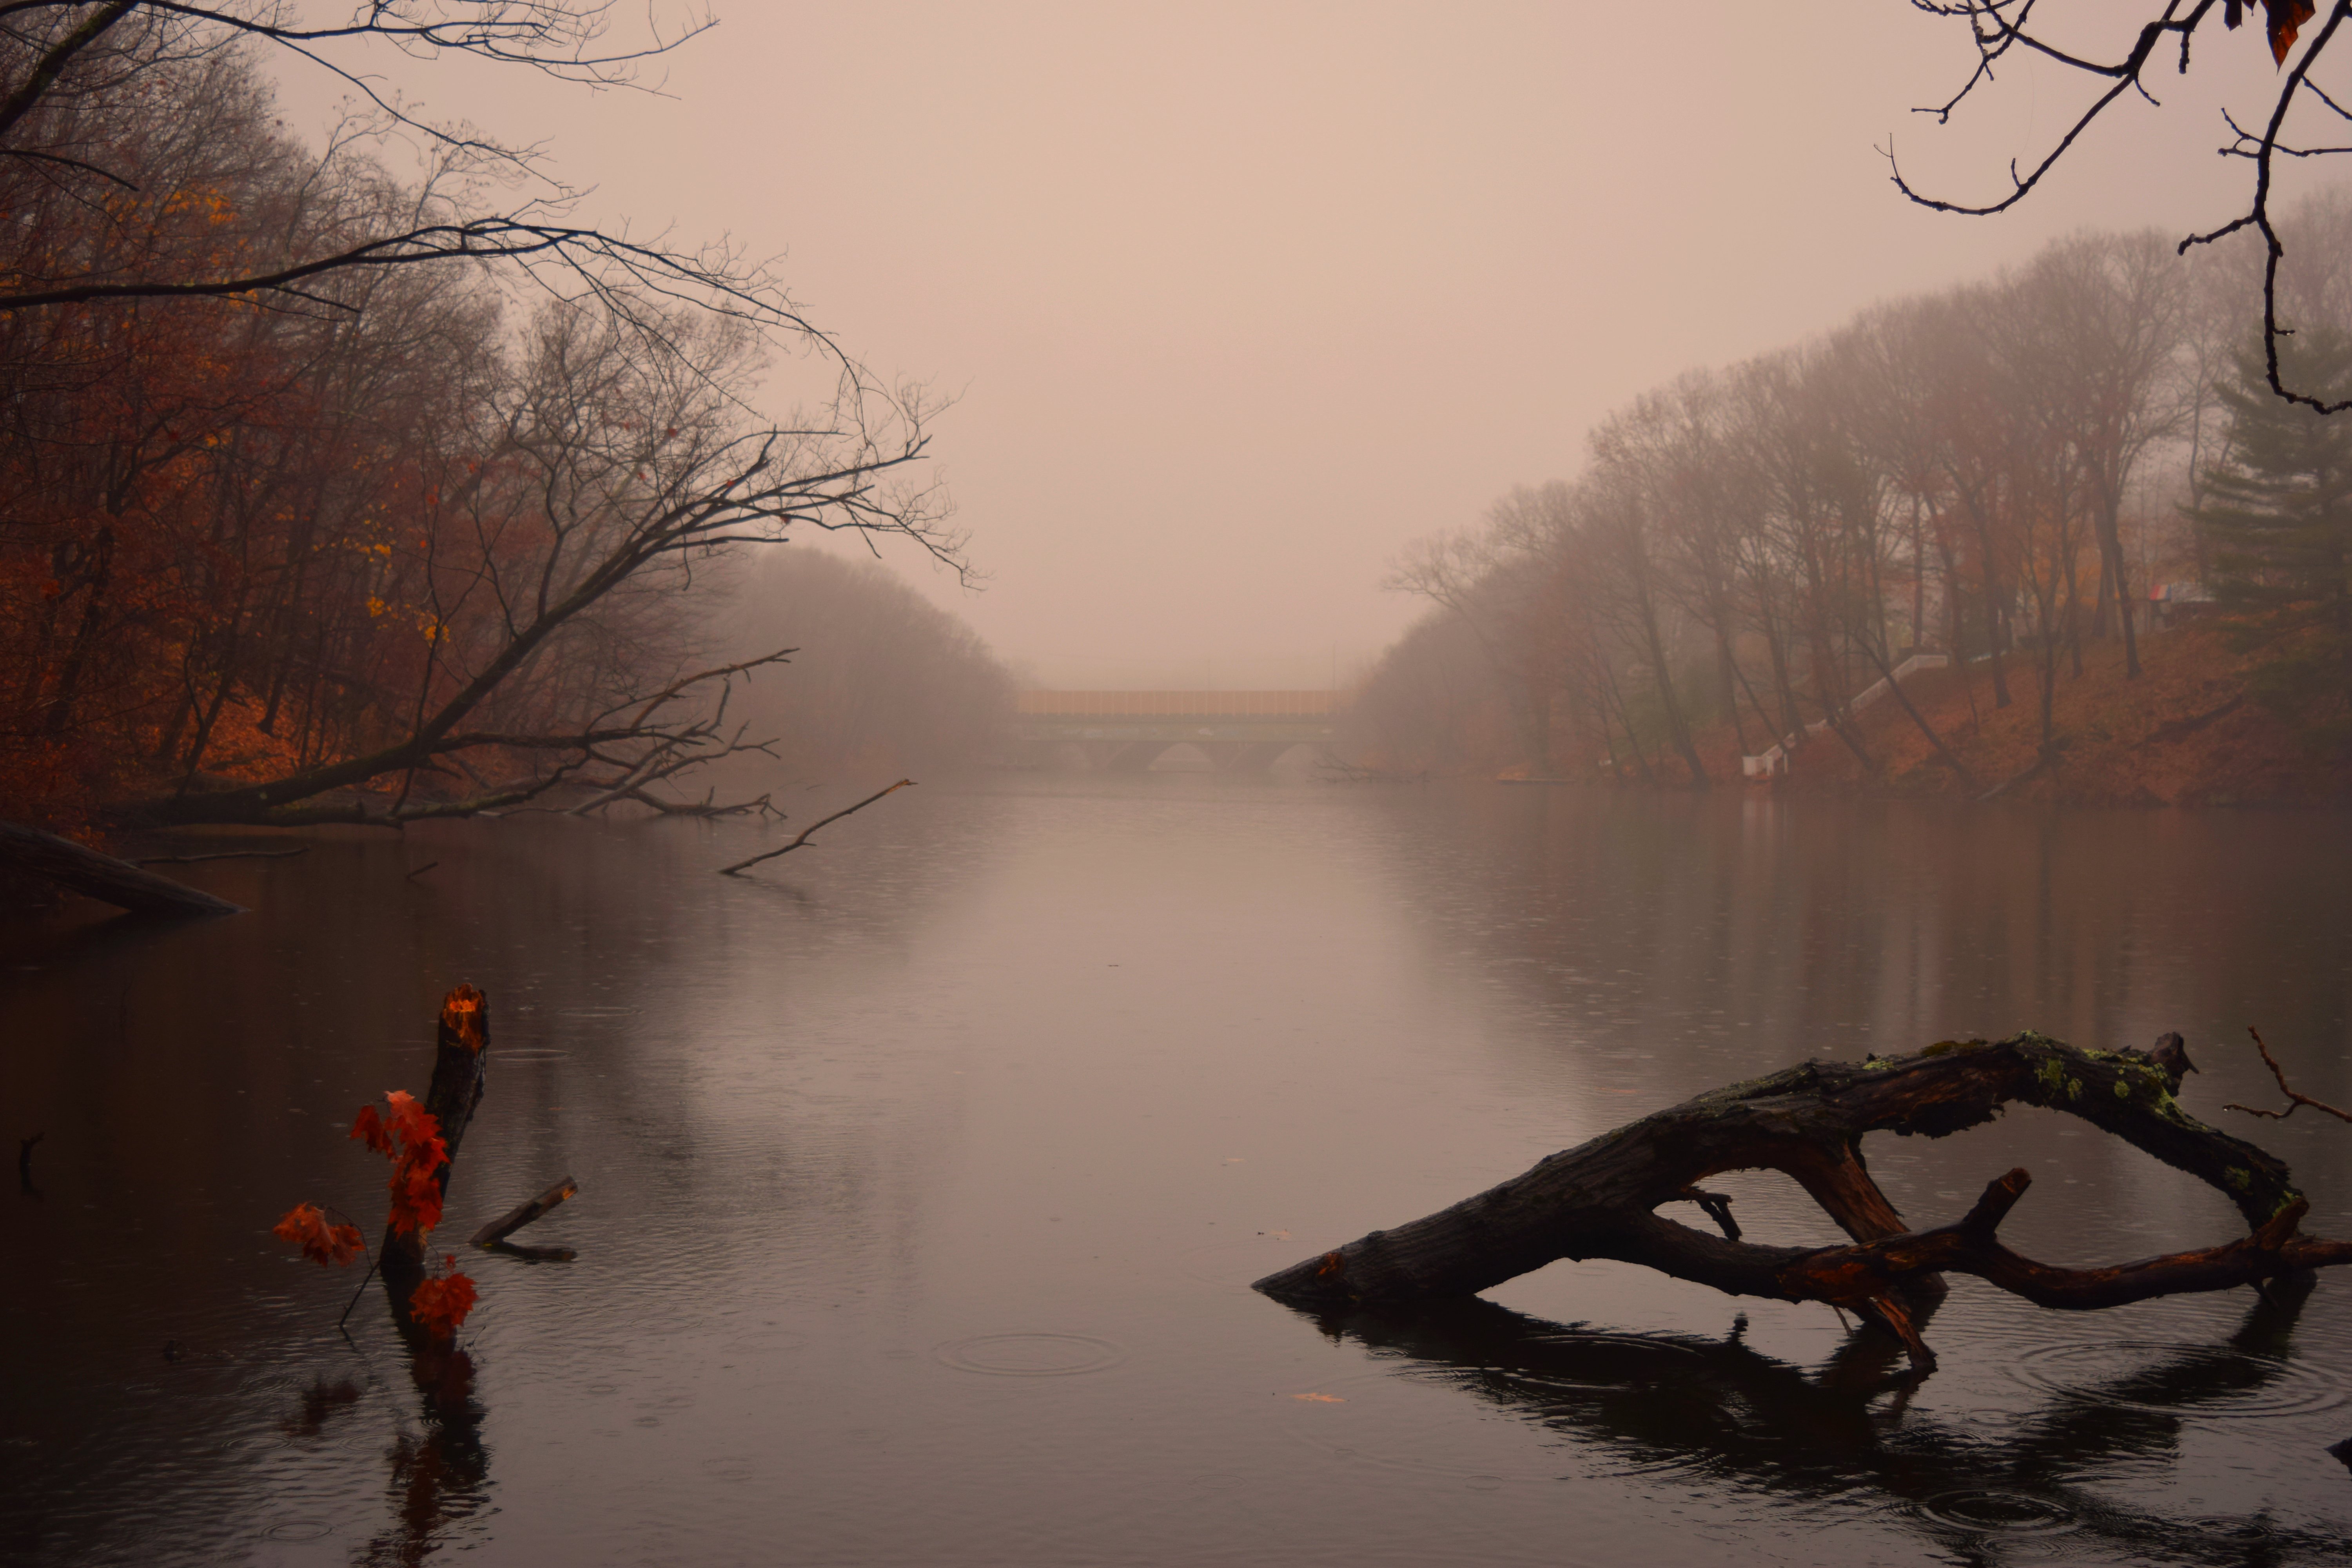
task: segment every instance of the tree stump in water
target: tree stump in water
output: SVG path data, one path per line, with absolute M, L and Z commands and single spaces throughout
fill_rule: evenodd
M 1468 1296 L 1562 1258 L 1631 1261 L 1737 1295 L 1822 1301 L 1864 1312 L 1901 1336 L 1919 1371 L 1935 1364 L 1906 1305 L 1920 1292 L 1940 1293 L 1940 1272 L 1970 1273 L 2045 1307 L 2088 1310 L 2164 1295 L 2256 1284 L 2284 1274 L 2352 1262 L 2352 1243 L 2304 1237 L 2297 1228 L 2309 1205 L 2275 1157 L 2187 1115 L 2173 1098 L 2190 1064 L 2179 1034 L 2165 1035 L 2150 1051 L 2087 1052 L 2031 1031 L 1997 1043 L 1947 1040 L 1910 1057 L 1805 1065 L 1709 1092 L 1546 1159 L 1501 1185 L 1393 1230 L 1377 1231 L 1257 1281 L 1254 1289 L 1290 1305 L 1404 1304 Z M 1948 1226 L 1911 1232 L 1867 1173 L 1859 1142 L 1871 1131 L 1939 1137 L 1989 1121 L 2012 1100 L 2073 1114 L 2216 1187 L 2245 1216 L 2250 1235 L 2220 1246 L 2108 1268 L 2073 1269 L 2034 1262 L 2001 1246 L 1996 1229 L 2031 1183 L 2023 1169 L 1996 1178 L 1968 1214 Z M 1696 1186 L 1711 1174 L 1743 1169 L 1776 1169 L 1796 1180 L 1854 1242 L 1829 1249 L 1773 1247 L 1742 1241 L 1727 1201 Z M 1653 1212 L 1675 1201 L 1701 1205 L 1723 1232 L 1710 1236 Z
M 488 1038 L 487 997 L 477 987 L 462 984 L 446 994 L 438 1016 L 436 1056 L 425 1109 L 436 1119 L 448 1157 L 433 1177 L 445 1198 L 464 1135 L 486 1088 L 486 1055 Z M 425 1237 L 416 1232 L 403 1234 L 387 1226 L 378 1254 L 379 1270 L 397 1315 L 405 1318 L 410 1299 L 427 1270 Z

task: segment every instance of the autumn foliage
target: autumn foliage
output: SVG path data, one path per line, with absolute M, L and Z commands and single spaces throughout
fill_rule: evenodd
M 298 1247 L 305 1258 L 324 1267 L 331 1263 L 337 1266 L 348 1265 L 364 1247 L 356 1226 L 330 1224 L 321 1209 L 304 1202 L 288 1212 L 272 1229 L 274 1235 Z
M 441 1338 L 452 1337 L 470 1311 L 477 1299 L 477 1289 L 469 1278 L 456 1269 L 456 1258 L 445 1254 L 438 1269 L 417 1285 L 410 1299 L 410 1313 L 416 1321 Z
M 385 1094 L 383 1110 L 372 1104 L 360 1109 L 349 1134 L 394 1164 L 389 1183 L 388 1226 L 394 1234 L 425 1237 L 439 1224 L 444 1205 L 441 1174 L 450 1157 L 437 1120 L 406 1091 L 394 1089 Z M 441 1267 L 413 1290 L 408 1306 L 413 1319 L 436 1334 L 447 1338 L 462 1324 L 478 1297 L 471 1279 L 457 1270 L 454 1256 L 445 1255 Z M 360 1234 L 352 1225 L 329 1226 L 321 1211 L 305 1202 L 288 1213 L 273 1228 L 273 1234 L 300 1248 L 304 1256 L 321 1264 L 347 1264 L 362 1250 Z M 445 1004 L 445 1019 L 471 995 L 475 1037 L 479 1038 L 480 992 L 461 985 Z
M 441 1183 L 436 1177 L 449 1157 L 436 1120 L 405 1091 L 393 1090 L 384 1097 L 390 1110 L 389 1121 L 372 1105 L 361 1109 L 349 1135 L 395 1162 L 390 1184 L 390 1226 L 398 1235 L 428 1234 L 439 1222 L 442 1206 Z

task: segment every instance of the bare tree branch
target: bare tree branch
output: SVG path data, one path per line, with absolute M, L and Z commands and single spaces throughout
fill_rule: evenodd
M 2224 1109 L 2237 1110 L 2265 1119 L 2284 1121 L 2296 1110 L 2307 1106 L 2352 1123 L 2352 1113 L 2304 1094 L 2291 1087 L 2281 1066 L 2272 1055 L 2257 1031 L 2250 1026 L 2247 1033 L 2252 1037 L 2263 1061 L 2270 1069 L 2280 1089 L 2292 1101 L 2284 1110 L 2268 1110 L 2232 1102 L 2225 1105 Z
M 803 846 L 814 832 L 831 823 L 862 809 L 901 788 L 911 786 L 916 781 L 902 779 L 871 795 L 815 822 L 785 845 L 721 868 L 719 874 L 733 876 L 756 864 L 791 852 Z

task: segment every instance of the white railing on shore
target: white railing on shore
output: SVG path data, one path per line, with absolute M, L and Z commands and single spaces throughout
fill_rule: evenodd
M 1855 695 L 1846 706 L 1847 716 L 1860 712 L 1886 695 L 1894 684 L 1921 669 L 1948 667 L 1950 658 L 1942 654 L 1919 653 L 1895 668 L 1891 678 L 1882 679 Z M 1792 736 L 1759 755 L 1742 756 L 1742 773 L 1746 777 L 1770 776 L 1786 773 L 1789 753 L 1800 739 Z M 1827 718 L 1809 722 L 1803 727 L 1807 735 L 1816 734 L 1829 727 Z

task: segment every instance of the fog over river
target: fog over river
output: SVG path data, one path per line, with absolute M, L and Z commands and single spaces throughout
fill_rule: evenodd
M 318 837 L 305 857 L 173 867 L 253 912 L 190 927 L 89 921 L 7 931 L 0 1134 L 43 1137 L 5 1215 L 0 1563 L 414 1563 L 811 1564 L 2288 1563 L 2352 1560 L 2352 1474 L 2326 1450 L 2352 1432 L 2352 1278 L 2263 1305 L 2247 1289 L 2060 1315 L 1962 1278 L 1927 1330 L 1942 1368 L 1914 1389 L 1827 1307 L 1733 1299 L 1622 1265 L 1559 1263 L 1454 1309 L 1315 1321 L 1247 1289 L 1270 1270 L 1453 1202 L 1595 1134 L 1716 1085 L 1793 1063 L 2037 1028 L 2083 1047 L 2142 1047 L 2178 1028 L 2200 1066 L 2181 1103 L 2292 1163 L 2322 1236 L 2352 1233 L 2352 1128 L 2314 1116 L 2258 1124 L 2221 1106 L 2277 1100 L 2243 1033 L 2258 1025 L 2308 1093 L 2351 1099 L 2352 826 L 2342 816 L 2052 812 L 1508 787 L 1326 786 L 1203 775 L 1004 775 L 903 791 L 740 879 L 712 869 L 783 839 L 773 826 L 512 819 Z M 428 1075 L 435 1006 L 461 980 L 489 994 L 488 1091 L 457 1163 L 442 1246 L 567 1173 L 580 1195 L 519 1239 L 577 1250 L 570 1263 L 472 1255 L 482 1295 L 455 1358 L 412 1360 L 373 1289 L 337 1333 L 358 1269 L 320 1272 L 269 1236 L 272 1220 L 305 1197 L 373 1219 L 383 1167 L 343 1135 L 357 1105 Z M 2080 1122 L 2016 1107 L 2000 1123 L 1937 1142 L 1874 1135 L 1870 1168 L 1913 1224 L 1948 1221 L 2012 1163 L 2036 1178 L 2002 1239 L 2049 1262 L 2114 1262 L 2241 1233 L 2217 1194 Z M 1841 1238 L 1791 1184 L 1726 1177 L 1751 1237 L 1824 1245 Z

